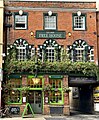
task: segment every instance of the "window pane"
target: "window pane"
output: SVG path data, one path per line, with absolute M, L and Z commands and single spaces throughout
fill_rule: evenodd
M 21 92 L 17 90 L 11 90 L 13 91 L 9 91 L 8 102 L 15 103 L 19 103 L 21 99 Z
M 50 85 L 51 83 L 52 89 L 50 93 L 49 102 L 52 103 L 62 103 L 62 88 L 61 90 L 62 86 L 62 80 L 60 79 L 50 79 L 49 81 Z
M 27 16 L 25 15 L 19 16 L 21 15 L 15 15 L 15 29 L 27 29 Z
M 52 103 L 62 103 L 62 92 L 60 91 L 54 92 L 56 91 L 51 91 L 49 97 L 50 95 L 49 100 L 49 102 Z
M 85 16 L 74 16 L 74 30 L 85 30 Z
M 22 83 L 21 80 L 22 79 L 9 79 L 11 80 L 7 80 L 9 81 L 5 84 L 9 86 L 7 87 L 11 89 L 8 90 L 7 96 L 4 97 L 7 99 L 6 102 L 10 103 L 8 102 L 13 103 L 17 103 L 21 102 L 21 91 L 20 91 L 15 88 L 21 88 Z M 14 87 L 16 90 L 13 90 Z
M 54 62 L 54 47 L 47 47 L 46 50 L 46 54 L 47 60 L 52 62 L 53 60 Z
M 56 16 L 46 16 L 44 17 L 45 21 L 45 29 L 56 29 Z
M 30 78 L 32 79 L 28 79 L 28 86 L 30 86 L 30 88 L 42 88 L 42 79 L 38 78 Z
M 74 42 L 72 46 L 68 46 L 68 48 L 69 58 L 73 61 L 94 61 L 94 50 L 92 46 L 91 47 L 87 45 L 88 44 L 84 41 L 82 40 L 78 40 Z

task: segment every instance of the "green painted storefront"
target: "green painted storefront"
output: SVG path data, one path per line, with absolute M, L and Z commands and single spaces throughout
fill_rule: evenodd
M 9 105 L 13 114 L 17 114 L 22 115 L 27 103 L 29 103 L 35 115 L 36 114 L 69 114 L 69 99 L 68 101 L 69 96 L 68 92 L 64 92 L 64 91 L 63 87 L 68 88 L 68 76 L 64 75 L 38 75 L 36 79 L 34 76 L 35 75 L 29 75 L 23 74 L 25 75 L 14 74 L 12 74 L 7 77 L 6 87 L 7 89 L 5 97 L 6 105 Z M 28 109 L 27 107 L 27 114 L 31 114 L 31 109 Z M 14 111 L 14 108 L 16 108 L 19 110 Z

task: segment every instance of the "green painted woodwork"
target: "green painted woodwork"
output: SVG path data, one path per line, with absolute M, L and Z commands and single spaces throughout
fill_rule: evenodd
M 22 78 L 22 76 L 17 74 L 12 74 L 7 77 L 10 79 L 15 79 L 13 78 L 18 79 Z
M 60 38 L 65 39 L 66 37 L 66 32 L 64 31 L 50 31 L 52 32 L 48 31 L 37 30 L 36 33 L 36 37 L 37 39 L 40 38 L 46 39 L 44 38 L 48 39 L 46 38 L 53 38 L 51 39 L 55 38 L 57 39 Z
M 52 86 L 51 91 L 49 93 L 49 103 L 52 104 L 63 104 L 63 94 L 62 89 L 63 91 L 62 86 L 62 80 L 63 76 L 59 75 L 55 76 L 55 75 L 51 76 L 48 76 L 52 79 L 49 80 L 50 85 Z
M 64 77 L 61 75 L 50 75 L 49 78 L 58 79 L 60 79 Z
M 32 108 L 30 104 L 28 103 L 27 103 L 22 114 L 22 119 L 24 117 L 25 113 L 26 113 L 28 108 L 30 109 L 33 117 L 34 117 L 34 113 Z

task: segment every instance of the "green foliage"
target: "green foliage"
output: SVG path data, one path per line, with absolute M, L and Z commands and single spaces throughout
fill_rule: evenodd
M 69 60 L 69 57 L 67 53 L 67 51 L 64 47 L 64 49 L 62 49 L 61 54 L 62 52 L 61 57 L 61 61 L 65 61 L 64 62 Z
M 98 75 L 99 77 L 99 69 L 97 65 L 96 67 L 96 64 L 92 62 L 73 62 L 68 59 L 68 54 L 67 56 L 66 50 L 63 50 L 62 57 L 62 61 L 58 61 L 50 62 L 49 61 L 41 62 L 39 59 L 36 64 L 35 59 L 36 58 L 34 58 L 30 60 L 20 61 L 16 60 L 16 50 L 13 48 L 10 52 L 10 53 L 7 57 L 5 63 L 4 70 L 7 74 L 16 73 L 20 73 L 27 72 L 33 74 L 34 74 L 35 69 L 37 68 L 39 72 L 48 73 L 54 72 L 57 73 L 55 72 L 59 73 L 58 72 L 62 73 L 62 72 L 66 74 L 82 74 L 86 76 L 97 76 L 99 79 Z
M 80 73 L 85 75 L 88 76 L 95 76 L 99 74 L 98 69 L 98 67 L 94 64 L 96 63 L 84 62 L 73 62 L 69 61 L 61 62 L 55 61 L 57 62 L 48 62 L 49 61 L 42 63 L 43 62 L 39 62 L 37 67 L 40 72 L 63 72 L 67 74 L 72 74 L 70 73 L 78 74 Z M 9 64 L 6 64 L 6 67 L 4 69 L 8 74 L 15 73 L 21 73 L 26 72 L 31 73 L 33 74 L 35 70 L 35 62 L 30 60 L 26 61 L 9 61 Z
M 52 87 L 50 84 L 46 84 L 45 86 L 44 84 L 43 90 L 46 91 L 51 91 Z
M 64 86 L 63 87 L 63 91 L 68 93 L 69 92 L 72 90 L 68 87 Z

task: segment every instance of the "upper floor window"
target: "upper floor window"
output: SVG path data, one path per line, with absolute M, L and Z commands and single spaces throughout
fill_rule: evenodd
M 8 45 L 7 49 L 7 53 L 11 52 L 9 51 L 14 48 L 15 52 L 16 52 L 15 56 L 17 60 L 22 61 L 29 59 L 32 59 L 33 60 L 35 56 L 36 53 L 34 52 L 36 52 L 34 46 L 35 45 L 28 44 L 28 43 L 25 39 L 19 38 L 21 39 L 17 39 L 14 43 L 13 45 Z
M 42 46 L 39 46 L 39 54 L 40 58 L 42 61 L 46 60 L 51 62 L 55 61 L 60 60 L 61 50 L 61 46 L 57 44 L 55 40 L 49 39 L 51 40 L 46 40 Z
M 76 30 L 85 30 L 86 28 L 86 16 L 82 14 L 83 15 L 77 16 L 75 13 L 73 16 L 73 29 Z
M 15 26 L 14 25 L 15 29 L 27 29 L 27 14 L 20 15 L 16 13 L 15 14 L 14 20 Z
M 56 30 L 57 28 L 57 15 L 56 14 L 52 14 L 50 17 L 48 14 L 44 14 L 44 29 L 47 30 Z
M 55 55 L 54 51 L 54 47 L 50 46 L 49 45 L 46 49 L 46 56 L 48 61 L 53 62 L 55 58 L 55 56 L 54 53 Z
M 74 45 L 68 46 L 68 50 L 69 56 L 72 61 L 88 61 L 93 62 L 94 60 L 94 51 L 93 46 L 89 46 L 85 41 L 81 40 L 77 40 L 72 44 Z
M 35 55 L 35 50 L 34 46 L 30 45 L 29 46 L 28 54 L 30 59 L 32 59 Z
M 22 39 L 19 39 L 14 42 L 14 46 L 16 46 L 17 52 L 17 59 L 21 61 L 22 60 L 26 60 L 27 59 L 27 55 L 28 51 L 27 52 L 28 48 L 27 50 L 28 46 L 28 45 L 27 41 L 26 41 Z

